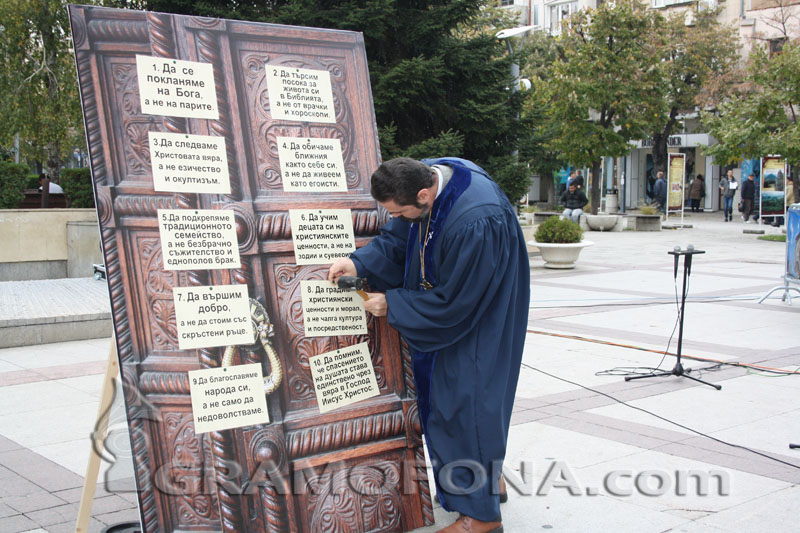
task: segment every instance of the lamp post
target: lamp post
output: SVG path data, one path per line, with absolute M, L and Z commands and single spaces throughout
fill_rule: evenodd
M 513 37 L 520 37 L 519 47 L 516 52 L 520 51 L 529 32 L 541 28 L 535 25 L 524 26 L 502 30 L 497 33 L 495 37 L 500 40 L 505 40 L 509 54 L 513 57 L 515 51 L 511 43 Z M 511 75 L 514 81 L 512 88 L 512 92 L 519 92 L 520 78 L 519 64 L 514 60 L 511 65 Z
M 502 30 L 496 33 L 495 37 L 506 42 L 509 54 L 512 58 L 512 62 L 510 67 L 510 71 L 513 82 L 511 89 L 512 93 L 518 92 L 520 89 L 520 73 L 519 65 L 514 58 L 515 53 L 521 51 L 522 47 L 529 32 L 539 28 L 539 26 L 531 25 Z M 520 37 L 518 49 L 515 51 L 511 43 L 513 37 Z M 515 146 L 511 153 L 515 161 L 518 159 L 518 150 Z M 530 88 L 530 81 L 526 79 L 526 89 Z M 519 209 L 518 202 L 514 202 L 515 209 Z M 517 112 L 515 117 L 518 122 L 519 119 L 519 113 Z

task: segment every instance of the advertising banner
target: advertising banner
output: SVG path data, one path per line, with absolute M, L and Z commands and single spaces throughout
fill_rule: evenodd
M 668 184 L 667 207 L 667 217 L 671 213 L 676 214 L 680 213 L 682 216 L 684 203 L 684 190 L 683 186 L 685 178 L 685 154 L 669 154 L 669 159 L 667 183 Z
M 779 156 L 770 156 L 761 158 L 761 178 L 760 201 L 761 216 L 782 216 L 786 212 L 787 184 L 787 165 L 785 160 Z
M 786 273 L 788 277 L 796 281 L 800 282 L 800 204 L 793 204 L 787 211 L 787 256 Z

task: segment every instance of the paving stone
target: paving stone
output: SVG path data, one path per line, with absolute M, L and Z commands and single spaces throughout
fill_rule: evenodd
M 37 491 L 23 496 L 4 498 L 3 502 L 11 507 L 20 513 L 27 514 L 31 512 L 53 507 L 64 505 L 66 502 L 60 498 L 41 489 Z
M 95 499 L 92 506 L 92 515 L 99 515 L 137 508 L 137 506 L 124 498 L 114 495 L 96 499 Z
M 47 527 L 48 533 L 74 533 L 76 524 L 77 516 L 75 519 L 58 524 L 51 525 Z M 88 533 L 100 533 L 106 526 L 105 524 L 91 517 L 88 524 Z
M 8 475 L 4 476 L 0 482 L 0 500 L 4 500 L 7 498 L 22 496 L 26 496 L 35 493 L 40 492 L 42 488 L 21 476 L 12 472 Z
M 0 435 L 0 453 L 8 451 L 16 450 L 22 448 L 22 446 L 15 442 Z
M 96 519 L 107 525 L 112 525 L 121 523 L 132 522 L 139 523 L 139 518 L 140 520 L 138 509 L 128 509 L 106 514 L 94 515 L 92 516 Z
M 0 519 L 0 531 L 4 533 L 19 533 L 38 528 L 38 524 L 27 517 L 23 515 L 15 515 L 10 517 Z
M 30 512 L 25 514 L 32 520 L 35 521 L 38 525 L 46 527 L 55 524 L 70 520 L 74 520 L 78 515 L 79 503 L 71 503 Z
M 0 464 L 45 489 L 49 491 L 55 491 L 78 487 L 83 485 L 83 478 L 64 468 L 27 449 L 0 453 Z
M 15 515 L 20 514 L 18 511 L 12 508 L 4 503 L 0 503 L 0 518 L 4 518 Z

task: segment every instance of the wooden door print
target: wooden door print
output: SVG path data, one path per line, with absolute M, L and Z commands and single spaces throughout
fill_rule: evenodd
M 356 246 L 362 246 L 378 232 L 381 221 L 368 189 L 368 177 L 380 160 L 362 36 L 352 32 L 292 27 L 72 5 L 70 9 L 77 66 L 102 238 L 144 531 L 308 532 L 327 531 L 408 531 L 434 522 L 415 399 L 410 356 L 385 320 L 368 319 L 368 334 L 305 338 L 299 282 L 325 279 L 326 265 L 295 265 L 289 209 L 351 209 Z M 245 284 L 250 298 L 258 302 L 270 323 L 269 352 L 263 344 L 226 351 L 225 347 L 179 350 L 172 287 Z M 267 398 L 271 423 L 195 435 L 187 371 L 220 366 L 226 353 L 226 364 L 261 363 L 264 374 L 282 378 Z M 166 271 L 157 215 L 160 209 L 233 210 L 240 267 Z M 231 192 L 197 193 L 156 191 L 149 136 L 155 132 L 223 138 Z M 148 114 L 141 110 L 137 55 L 211 65 L 217 114 L 210 118 Z M 323 414 L 318 411 L 308 357 L 367 341 L 381 395 Z M 335 192 L 286 192 L 279 159 L 278 138 L 335 139 L 341 146 L 346 188 Z M 311 114 L 303 119 L 277 118 L 276 103 L 270 100 L 268 67 L 277 72 L 319 72 L 330 78 L 333 115 Z

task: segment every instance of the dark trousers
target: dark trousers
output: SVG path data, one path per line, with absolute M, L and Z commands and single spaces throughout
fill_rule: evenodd
M 743 199 L 743 210 L 742 214 L 744 221 L 748 221 L 749 217 L 753 214 L 753 209 L 754 205 L 753 199 Z
M 694 212 L 700 212 L 700 207 L 701 199 L 690 198 L 689 202 L 690 202 L 691 211 Z

